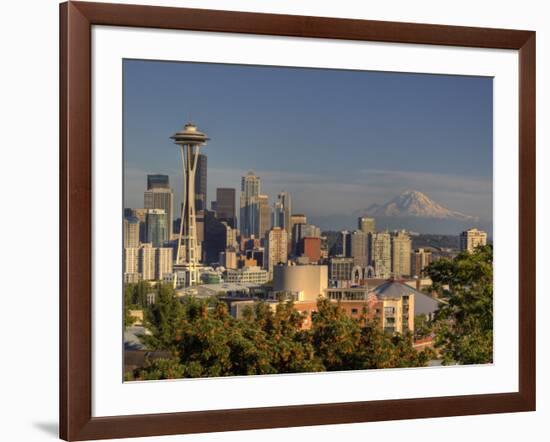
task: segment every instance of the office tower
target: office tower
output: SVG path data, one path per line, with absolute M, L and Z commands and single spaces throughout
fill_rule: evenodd
M 148 209 L 146 213 L 146 241 L 152 244 L 153 247 L 162 247 L 167 240 L 169 239 L 167 234 L 166 227 L 166 214 L 164 210 L 158 209 Z
M 135 248 L 139 247 L 140 239 L 140 223 L 139 219 L 133 216 L 124 218 L 123 235 L 123 240 L 124 248 Z
M 197 160 L 195 178 L 195 209 L 197 212 L 207 210 L 207 156 L 203 154 L 199 154 Z
M 170 189 L 169 180 L 169 176 L 160 174 L 147 174 L 147 190 L 162 189 Z
M 331 287 L 350 287 L 351 285 L 352 270 L 354 266 L 353 258 L 349 257 L 331 257 L 329 261 L 329 281 Z
M 431 262 L 432 252 L 422 248 L 418 248 L 412 255 L 412 275 L 419 278 L 423 277 L 422 272 Z
M 199 282 L 199 261 L 200 257 L 199 246 L 197 239 L 196 211 L 195 206 L 195 189 L 197 165 L 201 146 L 205 145 L 208 138 L 204 133 L 200 132 L 194 124 L 189 123 L 184 126 L 182 131 L 176 133 L 171 137 L 176 145 L 180 145 L 183 165 L 184 194 L 182 196 L 182 202 L 181 219 L 176 257 L 176 262 L 174 267 L 175 275 L 173 281 L 175 288 L 179 285 L 187 287 L 195 285 Z M 178 281 L 177 275 L 182 275 L 184 281 Z
M 472 228 L 465 231 L 460 234 L 460 251 L 466 251 L 471 254 L 477 246 L 485 246 L 487 243 L 487 233 L 476 228 Z
M 331 250 L 331 254 L 335 256 L 340 256 L 351 257 L 351 233 L 347 230 L 343 230 L 339 232 L 335 243 Z
M 272 227 L 275 227 L 284 228 L 285 224 L 284 213 L 284 209 L 283 205 L 281 201 L 276 201 L 273 206 L 272 219 Z
M 217 218 L 221 221 L 228 222 L 229 226 L 235 229 L 237 227 L 236 220 L 236 204 L 235 200 L 236 196 L 236 192 L 234 188 L 216 188 L 216 200 L 215 209 Z
M 303 237 L 298 244 L 298 256 L 304 256 L 308 258 L 310 263 L 316 263 L 320 260 L 321 256 L 321 237 Z
M 259 226 L 259 207 L 256 199 L 260 193 L 260 178 L 252 172 L 248 172 L 248 174 L 241 179 L 240 212 L 240 230 L 242 235 L 249 237 L 252 235 L 258 236 Z
M 232 240 L 231 236 L 235 236 L 232 233 L 233 229 L 231 229 L 225 221 L 221 221 L 216 217 L 214 213 L 206 210 L 204 218 L 205 222 L 204 223 L 205 229 L 203 247 L 202 252 L 203 260 L 208 263 L 216 263 L 219 257 L 219 253 L 227 249 L 227 248 L 233 244 L 227 244 Z
M 281 212 L 281 216 L 283 220 L 283 228 L 287 231 L 287 236 L 290 240 L 292 232 L 291 217 L 292 210 L 291 212 L 292 207 L 290 194 L 287 192 L 282 192 L 278 194 L 278 201 L 280 208 Z
M 258 195 L 257 199 L 259 207 L 259 213 L 260 217 L 259 222 L 259 229 L 258 236 L 263 238 L 267 232 L 271 229 L 271 208 L 269 204 L 269 199 L 267 195 Z
M 358 220 L 358 230 L 359 230 L 367 234 L 370 233 L 375 233 L 376 229 L 375 228 L 375 220 L 374 218 L 364 217 L 359 217 Z
M 385 232 L 371 234 L 372 265 L 375 273 L 374 276 L 378 278 L 387 278 L 390 276 L 392 267 L 391 264 L 391 236 L 387 231 Z
M 361 230 L 357 230 L 349 235 L 350 249 L 350 256 L 352 256 L 354 260 L 354 264 L 363 268 L 367 267 L 370 261 L 369 252 L 369 234 Z
M 148 185 L 157 186 L 152 188 L 148 188 L 144 193 L 144 209 L 159 209 L 164 210 L 166 214 L 165 221 L 165 228 L 168 238 L 170 238 L 172 234 L 173 212 L 173 191 L 168 187 L 159 187 L 167 185 L 168 181 L 168 176 L 162 175 L 148 175 Z M 166 179 L 159 182 L 159 179 L 150 179 L 153 177 L 165 177 Z
M 394 277 L 398 278 L 411 275 L 411 259 L 410 261 L 411 253 L 411 247 L 412 241 L 406 230 L 401 230 L 392 237 L 392 272 Z
M 277 227 L 273 227 L 266 235 L 266 240 L 265 267 L 272 276 L 273 266 L 280 263 L 286 263 L 288 255 L 288 240 L 286 230 Z

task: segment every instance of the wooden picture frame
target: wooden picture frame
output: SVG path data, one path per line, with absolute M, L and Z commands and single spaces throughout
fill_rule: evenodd
M 66 440 L 77 440 L 145 436 L 376 421 L 526 411 L 535 410 L 535 148 L 535 32 L 524 31 L 298 16 L 97 3 L 68 2 L 60 5 L 60 437 Z M 459 396 L 224 410 L 124 416 L 92 417 L 92 327 L 91 316 L 92 294 L 92 226 L 91 61 L 91 25 L 101 25 L 257 34 L 300 37 L 507 49 L 519 51 L 519 239 L 519 369 L 519 392 Z

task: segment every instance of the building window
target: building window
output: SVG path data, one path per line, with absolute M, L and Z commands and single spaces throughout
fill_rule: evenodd
M 353 313 L 351 314 L 356 314 L 358 313 L 358 309 L 354 308 L 352 308 L 351 312 Z

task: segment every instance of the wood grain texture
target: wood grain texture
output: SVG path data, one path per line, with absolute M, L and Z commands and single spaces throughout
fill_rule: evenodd
M 81 440 L 314 425 L 526 411 L 535 410 L 535 243 L 535 32 L 525 31 L 311 17 L 113 4 L 69 2 L 60 5 L 60 437 L 66 440 Z M 91 27 L 95 25 L 106 25 L 319 38 L 510 49 L 519 51 L 519 102 L 520 233 L 519 340 L 519 392 L 481 395 L 328 404 L 92 418 L 91 413 L 91 292 L 92 277 L 91 198 Z

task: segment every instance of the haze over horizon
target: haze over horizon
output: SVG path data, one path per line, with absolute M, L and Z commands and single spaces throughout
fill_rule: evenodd
M 239 192 L 241 176 L 252 170 L 262 179 L 262 193 L 268 194 L 272 204 L 280 191 L 288 191 L 292 197 L 294 213 L 306 213 L 309 218 L 336 230 L 372 204 L 383 204 L 408 189 L 420 191 L 446 208 L 479 218 L 483 225 L 492 225 L 492 78 L 476 77 L 355 71 L 127 60 L 124 64 L 124 124 L 125 188 L 124 203 L 126 207 L 142 207 L 147 174 L 162 173 L 170 176 L 177 208 L 179 204 L 181 177 L 179 150 L 168 138 L 190 119 L 212 139 L 202 151 L 208 156 L 208 201 L 214 200 L 216 187 L 235 187 Z

